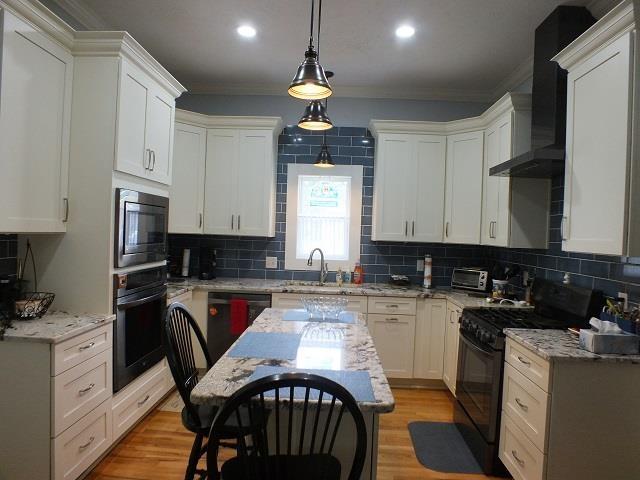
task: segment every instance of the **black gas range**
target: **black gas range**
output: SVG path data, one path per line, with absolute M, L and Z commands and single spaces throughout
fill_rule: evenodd
M 534 309 L 489 307 L 463 310 L 461 319 L 456 388 L 457 401 L 455 407 L 454 421 L 486 474 L 497 475 L 507 474 L 498 457 L 505 342 L 504 328 L 565 329 L 571 327 L 586 327 L 591 316 L 597 316 L 603 304 L 602 294 L 593 290 L 569 285 L 559 285 L 545 280 L 537 279 L 533 287 Z

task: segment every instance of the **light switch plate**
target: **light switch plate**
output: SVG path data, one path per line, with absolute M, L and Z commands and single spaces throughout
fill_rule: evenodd
M 424 270 L 424 260 L 422 259 L 418 259 L 417 262 L 417 271 L 419 272 L 423 272 Z
M 277 267 L 277 257 L 273 256 L 266 256 L 266 262 L 265 262 L 267 270 L 268 269 L 276 269 Z

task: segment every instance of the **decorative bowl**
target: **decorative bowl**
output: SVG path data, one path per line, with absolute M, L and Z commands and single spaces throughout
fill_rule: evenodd
M 348 299 L 342 296 L 326 297 L 319 296 L 317 297 L 303 297 L 301 301 L 304 308 L 310 314 L 311 318 L 337 318 L 340 313 L 344 311 L 348 303 Z

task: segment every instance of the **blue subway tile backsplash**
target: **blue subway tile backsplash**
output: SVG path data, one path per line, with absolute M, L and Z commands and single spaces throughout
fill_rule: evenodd
M 7 277 L 15 277 L 17 268 L 17 235 L 13 234 L 0 234 L 0 278 Z

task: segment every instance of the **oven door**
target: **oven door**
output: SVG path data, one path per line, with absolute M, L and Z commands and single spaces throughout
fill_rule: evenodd
M 456 388 L 457 400 L 486 441 L 490 443 L 496 442 L 499 434 L 498 427 L 501 404 L 504 352 L 500 350 L 494 350 L 485 346 L 480 346 L 460 331 L 460 339 Z
M 114 392 L 118 391 L 161 360 L 164 356 L 162 331 L 166 309 L 166 285 L 146 290 L 120 298 L 116 300 L 116 322 L 114 328 Z
M 127 190 L 118 189 L 117 194 L 118 202 L 116 220 L 116 267 L 123 267 L 165 260 L 167 254 L 168 198 Z

